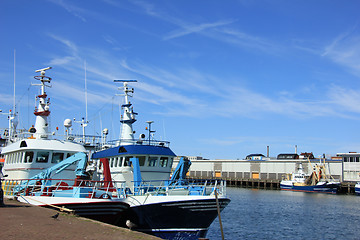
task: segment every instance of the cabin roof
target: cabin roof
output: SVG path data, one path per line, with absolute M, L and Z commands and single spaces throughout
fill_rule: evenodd
M 119 146 L 108 149 L 94 153 L 92 156 L 93 159 L 97 159 L 107 157 L 111 157 L 113 156 L 134 154 L 141 155 L 163 155 L 176 156 L 175 154 L 170 148 L 161 146 L 145 145 L 126 145 L 122 146 Z

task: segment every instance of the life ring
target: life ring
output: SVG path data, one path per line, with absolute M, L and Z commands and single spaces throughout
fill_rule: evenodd
M 102 196 L 101 194 L 99 198 L 102 199 L 111 199 L 111 196 L 109 194 L 105 193 L 102 194 Z

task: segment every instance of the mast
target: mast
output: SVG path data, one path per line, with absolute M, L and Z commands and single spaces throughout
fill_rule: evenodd
M 74 120 L 74 122 L 79 123 L 81 123 L 80 124 L 82 128 L 82 141 L 85 145 L 86 141 L 86 138 L 85 129 L 88 125 L 89 121 L 88 120 L 88 106 L 87 101 L 88 103 L 87 96 L 87 85 L 86 64 L 86 60 L 84 63 L 85 81 L 85 118 L 83 117 L 81 121 L 76 121 L 75 117 Z
M 49 134 L 48 133 L 48 119 L 47 119 L 50 114 L 49 107 L 50 103 L 50 99 L 48 98 L 45 89 L 45 87 L 51 87 L 51 85 L 47 85 L 45 84 L 50 83 L 51 79 L 50 77 L 46 76 L 45 75 L 45 71 L 51 69 L 51 67 L 47 67 L 47 68 L 40 69 L 35 71 L 36 72 L 40 72 L 41 74 L 40 76 L 36 76 L 34 77 L 35 79 L 40 81 L 42 83 L 38 84 L 31 84 L 35 86 L 40 86 L 40 95 L 37 96 L 37 100 L 39 101 L 38 107 L 36 109 L 35 107 L 34 115 L 36 116 L 35 129 L 32 130 L 36 139 L 47 139 Z
M 119 90 L 123 90 L 124 94 L 115 94 L 119 96 L 124 96 L 124 100 L 125 100 L 124 104 L 122 104 L 123 114 L 120 121 L 122 124 L 122 126 L 120 140 L 117 144 L 120 145 L 120 143 L 123 145 L 128 145 L 133 144 L 134 140 L 134 132 L 132 126 L 132 125 L 136 120 L 134 116 L 138 114 L 134 112 L 133 109 L 132 105 L 129 100 L 130 97 L 133 97 L 134 89 L 135 88 L 128 87 L 128 82 L 137 82 L 137 80 L 114 80 L 114 82 L 121 82 L 123 83 L 123 87 L 118 88 Z

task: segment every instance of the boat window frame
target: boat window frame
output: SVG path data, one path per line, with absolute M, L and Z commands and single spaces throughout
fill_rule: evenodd
M 34 155 L 35 155 L 34 151 L 25 151 L 24 158 L 24 163 L 32 163 L 34 159 Z M 27 153 L 32 153 L 32 156 L 30 156 L 29 161 L 28 161 L 26 157 L 27 157 Z
M 147 166 L 150 167 L 156 167 L 158 164 L 157 163 L 159 159 L 159 156 L 149 156 L 148 158 L 148 162 Z
M 169 157 L 163 156 L 161 156 L 159 162 L 159 166 L 164 168 L 168 166 L 167 165 L 169 161 Z
M 52 152 L 51 163 L 55 163 L 55 164 L 59 163 L 65 159 L 64 157 L 66 153 L 62 152 Z M 62 154 L 62 157 L 60 161 L 56 160 L 58 161 L 54 161 L 54 156 L 58 155 L 56 154 Z
M 123 161 L 123 157 L 118 157 L 118 161 L 119 159 L 118 163 L 118 167 L 122 167 Z
M 130 159 L 134 157 L 135 156 L 126 156 L 124 159 L 123 163 L 123 167 L 127 167 L 131 166 L 131 164 Z
M 37 151 L 36 153 L 35 162 L 38 163 L 48 163 L 50 159 L 51 155 L 50 157 L 51 152 L 47 151 Z M 39 155 L 43 153 L 47 153 L 48 155 L 47 154 L 47 159 L 43 161 L 39 161 L 38 158 L 39 160 Z M 43 157 L 42 155 L 41 157 Z
M 114 157 L 111 157 L 110 160 L 110 165 L 109 163 L 111 169 L 112 168 L 114 167 L 114 159 L 115 161 Z
M 139 162 L 139 166 L 145 166 L 146 160 L 147 160 L 147 156 L 136 156 L 136 158 L 137 158 Z

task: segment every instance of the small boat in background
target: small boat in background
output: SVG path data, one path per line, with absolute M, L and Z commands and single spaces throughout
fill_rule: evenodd
M 357 182 L 355 185 L 355 193 L 356 195 L 360 195 L 360 182 Z
M 299 167 L 295 173 L 286 174 L 285 178 L 280 182 L 280 186 L 281 190 L 298 191 L 305 192 L 328 193 L 336 194 L 340 186 L 340 182 L 335 180 L 331 176 L 326 174 L 325 163 L 316 164 L 313 168 L 312 174 L 305 173 L 301 163 L 299 163 Z

